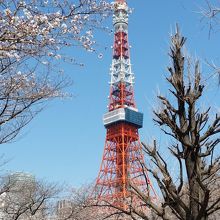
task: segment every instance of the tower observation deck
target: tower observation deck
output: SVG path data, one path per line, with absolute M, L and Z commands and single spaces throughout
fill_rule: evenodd
M 130 182 L 143 191 L 149 192 L 151 189 L 155 195 L 146 171 L 143 165 L 144 163 L 144 157 L 139 137 L 138 129 L 142 128 L 143 124 L 143 114 L 137 110 L 134 98 L 134 73 L 132 72 L 130 58 L 130 50 L 128 38 L 128 21 L 129 9 L 125 0 L 116 0 L 114 6 L 113 24 L 114 26 L 114 37 L 113 56 L 110 71 L 111 80 L 110 83 L 110 91 L 108 111 L 103 117 L 104 125 L 107 131 L 103 157 L 99 173 L 96 181 L 95 190 L 96 198 L 101 201 L 113 202 L 125 199 L 130 196 Z

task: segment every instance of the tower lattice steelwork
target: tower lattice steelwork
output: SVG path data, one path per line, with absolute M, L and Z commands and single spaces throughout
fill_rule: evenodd
M 110 93 L 108 111 L 103 118 L 104 124 L 107 131 L 103 157 L 98 177 L 96 181 L 95 190 L 98 200 L 105 200 L 109 201 L 127 198 L 129 195 L 129 183 L 131 182 L 144 191 L 152 190 L 153 194 L 155 195 L 145 169 L 143 168 L 144 158 L 140 141 L 138 131 L 142 126 L 143 122 L 143 114 L 139 112 L 136 106 L 134 98 L 134 91 L 133 87 L 134 83 L 134 74 L 132 73 L 130 59 L 128 36 L 128 19 L 129 9 L 125 0 L 116 0 L 114 7 L 113 23 L 115 32 L 114 35 L 113 58 L 110 71 L 111 79 Z

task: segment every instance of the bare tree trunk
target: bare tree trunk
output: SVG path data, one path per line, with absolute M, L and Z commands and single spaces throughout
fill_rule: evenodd
M 190 206 L 190 213 L 189 220 L 196 220 L 196 216 L 198 216 L 199 210 L 200 191 L 200 187 L 197 180 L 196 181 L 198 171 L 197 170 L 197 164 L 198 162 L 192 152 L 191 151 L 186 160 L 186 166 L 187 174 L 189 182 L 189 188 Z

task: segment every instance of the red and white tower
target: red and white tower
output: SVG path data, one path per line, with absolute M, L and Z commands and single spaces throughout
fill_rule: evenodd
M 129 9 L 125 0 L 116 0 L 114 7 L 113 23 L 114 25 L 114 41 L 112 65 L 110 71 L 111 78 L 110 97 L 108 111 L 103 117 L 104 125 L 107 131 L 103 157 L 98 177 L 96 181 L 95 190 L 97 199 L 101 201 L 106 200 L 110 202 L 119 200 L 121 201 L 129 196 L 129 184 L 130 182 L 134 184 L 142 190 L 148 192 L 153 189 L 147 176 L 146 170 L 143 168 L 144 158 L 142 151 L 142 146 L 139 138 L 138 129 L 142 128 L 143 120 L 143 114 L 139 112 L 136 106 L 134 98 L 134 75 L 131 69 L 128 36 L 128 19 Z

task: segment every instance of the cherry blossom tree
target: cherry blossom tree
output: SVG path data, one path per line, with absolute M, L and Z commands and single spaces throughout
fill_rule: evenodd
M 14 139 L 19 133 L 22 128 L 29 123 L 36 114 L 42 110 L 42 103 L 52 98 L 64 96 L 62 89 L 71 83 L 60 70 L 57 64 L 64 61 L 73 63 L 77 63 L 76 58 L 66 57 L 64 48 L 69 47 L 74 48 L 78 47 L 84 49 L 89 52 L 94 52 L 96 43 L 93 35 L 94 29 L 101 27 L 101 22 L 108 16 L 111 11 L 111 5 L 103 0 L 67 0 L 63 1 L 59 0 L 53 0 L 49 1 L 43 0 L 10 0 L 6 1 L 0 1 L 0 99 L 0 144 L 8 142 Z

